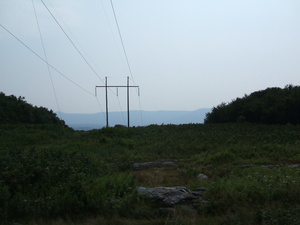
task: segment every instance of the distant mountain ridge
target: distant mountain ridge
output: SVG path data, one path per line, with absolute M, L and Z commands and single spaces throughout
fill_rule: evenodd
M 203 108 L 193 111 L 135 111 L 130 111 L 130 126 L 145 126 L 153 124 L 178 124 L 199 123 L 203 123 L 207 112 L 211 112 L 211 108 Z M 98 129 L 106 126 L 106 116 L 105 112 L 96 113 L 92 114 L 76 114 L 60 112 L 57 112 L 57 115 L 63 117 L 60 119 L 64 120 L 66 124 L 74 129 L 79 130 L 85 130 Z M 109 126 L 113 127 L 117 124 L 121 124 L 127 126 L 127 112 L 109 112 Z

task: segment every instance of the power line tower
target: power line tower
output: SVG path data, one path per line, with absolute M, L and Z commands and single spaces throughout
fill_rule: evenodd
M 129 77 L 127 77 L 127 84 L 126 86 L 118 85 L 113 85 L 115 86 L 108 85 L 107 78 L 106 76 L 105 79 L 105 85 L 103 86 L 95 86 L 95 92 L 97 96 L 97 88 L 105 88 L 106 98 L 106 127 L 110 126 L 109 125 L 108 121 L 108 88 L 127 88 L 127 113 L 128 127 L 130 127 L 130 111 L 129 94 L 129 88 L 139 88 L 139 86 L 131 86 L 129 83 Z M 139 94 L 139 91 L 138 92 Z

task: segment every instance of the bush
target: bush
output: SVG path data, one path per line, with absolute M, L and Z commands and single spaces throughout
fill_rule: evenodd
M 121 212 L 128 208 L 135 188 L 135 179 L 131 176 L 127 174 L 113 172 L 104 164 L 102 165 L 81 153 L 64 151 L 52 149 L 42 149 L 33 148 L 29 149 L 15 149 L 8 152 L 2 152 L 0 182 L 0 220 L 8 220 L 16 218 L 51 217 L 81 214 L 88 212 L 106 213 L 111 212 Z

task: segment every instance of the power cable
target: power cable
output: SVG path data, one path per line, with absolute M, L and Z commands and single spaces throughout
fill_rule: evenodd
M 123 40 L 119 25 L 115 10 L 113 2 L 113 0 L 110 0 L 111 5 L 115 20 L 118 31 L 118 32 L 121 42 L 123 50 L 126 60 L 127 64 L 130 74 L 131 78 L 132 78 L 132 82 L 135 84 L 133 77 L 132 71 L 131 68 L 127 54 Z M 143 126 L 143 121 L 141 109 L 141 105 L 140 96 L 139 97 L 139 102 L 140 112 L 141 122 Z
M 70 38 L 63 28 L 55 17 L 47 6 L 44 2 L 43 0 L 41 0 L 41 1 L 45 7 L 52 17 L 63 32 L 73 46 L 84 60 L 94 73 L 100 80 L 104 83 L 103 79 L 102 79 L 90 64 L 80 51 L 75 44 Z
M 86 57 L 89 62 L 93 62 L 91 63 L 94 67 L 92 68 L 95 68 L 96 66 L 97 71 L 100 71 L 100 75 L 102 73 L 103 75 L 103 73 L 99 68 L 98 69 L 96 64 L 91 58 L 85 50 L 83 46 L 78 40 L 72 31 L 64 21 L 62 17 L 59 14 L 53 5 L 50 0 L 47 0 L 48 3 L 47 4 L 51 6 L 57 17 L 56 18 L 58 17 L 61 22 L 63 23 L 64 27 L 66 27 L 69 34 L 71 34 L 73 40 L 75 40 L 75 44 L 76 42 L 78 47 L 78 44 L 80 48 Z
M 119 25 L 116 14 L 113 3 L 113 0 L 110 0 L 114 16 L 118 31 L 118 32 L 121 42 L 123 50 L 126 60 L 129 71 L 132 79 L 133 83 L 135 83 L 133 77 L 131 68 L 127 54 L 124 44 L 121 32 L 119 26 Z
M 101 111 L 101 112 L 105 112 L 104 111 L 97 97 L 95 96 L 96 99 L 99 107 Z M 104 121 L 105 120 L 105 116 L 106 115 L 102 114 L 103 116 Z
M 117 95 L 118 105 L 119 103 L 119 108 L 120 108 L 123 121 L 124 124 L 126 124 L 125 118 L 123 112 L 120 102 L 119 98 Z
M 73 35 L 73 40 L 74 38 L 77 43 L 77 45 L 78 43 L 85 54 L 89 59 L 91 61 L 92 61 L 91 59 L 87 53 L 84 49 L 82 45 L 80 43 L 76 38 L 74 34 L 73 34 L 71 30 L 67 25 L 59 14 L 55 9 L 49 0 L 48 1 L 48 2 L 56 14 L 62 22 L 66 28 L 67 28 L 69 33 L 72 35 Z M 96 97 L 98 96 L 93 96 L 97 99 L 96 100 L 101 112 L 105 112 L 104 111 L 100 103 L 98 98 Z M 102 82 L 104 81 L 102 80 L 101 80 Z
M 121 63 L 122 63 L 122 65 L 124 68 L 125 70 L 127 66 L 127 64 L 126 66 L 122 58 L 123 57 L 120 50 L 119 50 L 117 41 L 112 28 L 107 12 L 105 9 L 104 4 L 102 0 L 100 0 L 104 13 L 105 16 L 108 24 L 108 26 L 110 30 L 110 32 L 113 38 L 116 49 L 116 50 L 118 53 L 119 58 Z
M 48 65 L 54 70 L 61 75 L 66 79 L 75 85 L 82 90 L 91 95 L 94 96 L 94 94 L 88 91 L 73 81 L 57 69 L 48 62 L 38 54 L 22 41 L 11 32 L 5 27 L 1 24 L 0 25 L 0 26 L 12 36 L 24 46 L 35 55 L 41 60 Z
M 142 127 L 144 123 L 143 122 L 142 109 L 141 102 L 140 93 L 140 89 L 138 86 L 138 90 L 134 89 L 137 91 L 138 95 L 138 98 L 139 102 L 138 100 L 139 106 L 139 108 L 141 121 Z
M 125 123 L 126 125 L 125 119 L 122 108 L 119 98 L 118 93 L 118 88 L 116 93 L 110 88 L 107 89 L 112 92 L 117 98 L 118 103 L 121 113 L 124 125 Z M 106 77 L 111 79 L 112 78 L 118 78 L 118 77 Z M 119 79 L 120 78 L 121 78 L 120 76 Z
M 141 103 L 140 94 L 140 90 L 137 92 L 139 92 L 138 97 L 139 101 L 140 115 L 142 127 L 144 125 L 143 121 L 142 110 Z
M 44 56 L 47 63 L 47 65 L 48 73 L 50 78 L 53 91 L 55 99 L 59 114 L 60 119 L 62 119 L 60 111 L 60 109 L 56 92 L 54 85 L 54 84 L 53 80 L 52 75 L 49 64 L 48 63 L 48 59 L 44 43 L 42 35 L 38 18 L 36 11 L 36 6 L 35 8 L 34 0 L 32 0 L 33 7 L 36 20 L 38 29 L 41 42 L 43 49 Z

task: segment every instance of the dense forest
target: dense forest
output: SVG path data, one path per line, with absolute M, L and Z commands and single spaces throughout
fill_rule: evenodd
M 39 107 L 33 106 L 25 101 L 24 97 L 17 97 L 13 95 L 7 96 L 2 92 L 0 92 L 0 124 L 17 124 L 21 123 L 26 124 L 64 124 L 64 121 L 60 120 L 53 111 L 43 107 Z
M 213 108 L 211 112 L 206 115 L 205 123 L 217 123 L 240 122 L 244 122 L 268 124 L 288 124 L 286 123 L 296 124 L 300 124 L 300 86 L 287 85 L 284 89 L 278 88 L 269 88 L 246 95 L 242 98 L 237 98 L 229 103 L 222 103 L 216 107 Z

